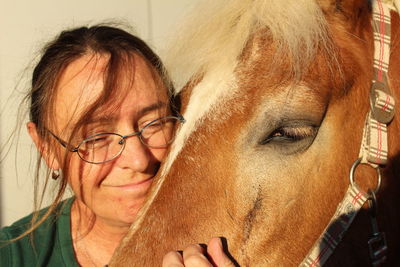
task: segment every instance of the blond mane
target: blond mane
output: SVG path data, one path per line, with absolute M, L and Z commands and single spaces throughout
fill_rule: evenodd
M 205 73 L 237 63 L 237 59 L 242 53 L 243 49 L 254 33 L 262 29 L 268 28 L 277 46 L 285 49 L 285 53 L 290 52 L 294 59 L 295 64 L 303 63 L 313 57 L 316 44 L 326 41 L 325 19 L 317 3 L 311 0 L 228 0 L 205 0 L 201 5 L 193 9 L 192 14 L 188 16 L 188 21 L 184 23 L 184 27 L 179 31 L 176 38 L 170 46 L 165 57 L 166 66 L 176 85 L 176 92 L 179 92 L 188 81 Z

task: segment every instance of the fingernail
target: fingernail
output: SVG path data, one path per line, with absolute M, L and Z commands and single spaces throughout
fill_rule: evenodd
M 222 243 L 222 241 L 220 237 L 218 237 L 218 246 L 222 249 L 223 248 Z

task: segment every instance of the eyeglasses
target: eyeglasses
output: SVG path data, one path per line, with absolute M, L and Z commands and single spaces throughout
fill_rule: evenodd
M 165 148 L 174 140 L 174 127 L 177 122 L 184 123 L 185 119 L 180 115 L 176 116 L 167 116 L 152 121 L 146 125 L 139 131 L 124 136 L 117 133 L 98 133 L 87 138 L 80 142 L 78 146 L 73 147 L 50 131 L 49 132 L 60 144 L 71 152 L 76 152 L 83 161 L 93 164 L 99 164 L 111 161 L 120 155 L 124 149 L 126 144 L 126 139 L 133 136 L 138 136 L 142 144 L 150 148 Z

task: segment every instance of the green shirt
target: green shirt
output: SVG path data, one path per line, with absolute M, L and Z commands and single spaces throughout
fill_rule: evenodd
M 26 236 L 19 240 L 11 243 L 3 242 L 17 237 L 29 227 L 32 215 L 25 217 L 11 225 L 0 230 L 0 267 L 19 266 L 50 266 L 61 267 L 66 266 L 70 267 L 79 266 L 76 259 L 72 243 L 70 220 L 71 205 L 73 202 L 73 197 L 64 201 L 65 205 L 60 204 L 57 209 L 61 212 L 57 215 L 50 215 L 33 233 L 33 243 L 30 235 Z M 43 209 L 41 214 L 48 209 Z

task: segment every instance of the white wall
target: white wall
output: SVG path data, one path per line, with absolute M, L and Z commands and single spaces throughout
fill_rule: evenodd
M 63 29 L 88 24 L 93 24 L 110 20 L 124 21 L 135 27 L 136 33 L 151 45 L 158 52 L 162 52 L 164 45 L 174 31 L 174 25 L 178 24 L 185 11 L 200 0 L 116 0 L 112 1 L 104 0 L 16 0 L 10 1 L 0 0 L 0 134 L 1 146 L 0 176 L 0 226 L 8 225 L 31 212 L 33 205 L 33 182 L 36 152 L 23 126 L 20 134 L 16 135 L 19 140 L 14 140 L 8 154 L 4 145 L 7 139 L 13 131 L 17 121 L 17 112 L 23 91 L 27 90 L 32 68 L 25 69 L 33 61 L 38 51 L 45 42 L 51 39 Z M 24 117 L 22 123 L 26 123 L 28 119 Z M 18 144 L 18 149 L 16 154 L 16 144 Z

